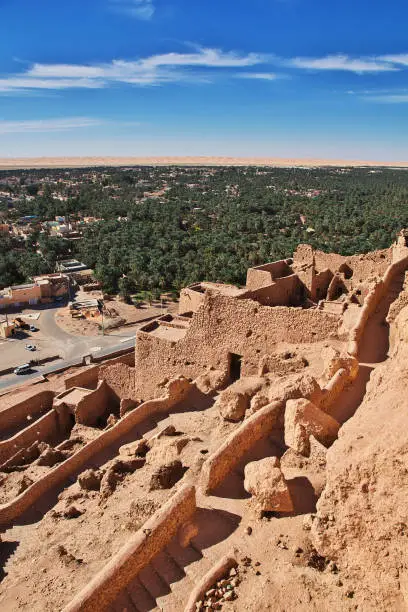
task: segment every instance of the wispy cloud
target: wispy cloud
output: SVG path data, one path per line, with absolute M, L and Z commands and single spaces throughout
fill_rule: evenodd
M 346 71 L 353 72 L 358 74 L 397 71 L 401 69 L 391 61 L 379 57 L 367 58 L 353 58 L 345 54 L 336 54 L 334 55 L 329 55 L 319 58 L 296 57 L 288 61 L 288 65 L 301 69 L 314 70 L 337 71 Z
M 145 20 L 149 20 L 153 17 L 155 10 L 153 0 L 109 0 L 110 8 L 115 11 L 138 19 Z
M 85 117 L 68 117 L 70 118 L 47 119 L 32 120 L 10 121 L 0 120 L 0 134 L 28 132 L 46 132 L 63 131 L 93 127 L 102 125 L 106 122 L 100 119 Z
M 114 60 L 109 63 L 90 65 L 66 64 L 43 64 L 35 63 L 24 73 L 0 79 L 0 92 L 34 89 L 102 88 L 120 83 L 135 85 L 160 85 L 166 83 L 185 81 L 203 80 L 203 76 L 194 72 L 197 67 L 213 70 L 227 68 L 243 68 L 253 66 L 265 62 L 265 58 L 258 54 L 252 53 L 245 55 L 209 48 L 199 48 L 193 53 L 171 53 L 155 55 L 133 61 L 123 60 Z
M 273 81 L 277 79 L 282 77 L 282 75 L 279 75 L 275 73 L 259 72 L 245 72 L 241 73 L 237 73 L 235 76 L 239 78 L 250 79 L 256 79 L 260 80 Z

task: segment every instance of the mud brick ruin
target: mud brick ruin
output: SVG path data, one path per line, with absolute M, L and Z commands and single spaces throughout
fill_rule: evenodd
M 63 389 L 43 390 L 37 385 L 28 396 L 0 412 L 0 521 L 4 559 L 0 599 L 2 609 L 11 611 L 16 600 L 29 610 L 100 611 L 268 610 L 267 603 L 275 602 L 276 610 L 329 610 L 380 609 L 388 602 L 393 610 L 408 602 L 408 574 L 401 557 L 408 530 L 402 517 L 392 515 L 389 504 L 397 504 L 400 487 L 382 496 L 381 473 L 404 483 L 398 429 L 403 423 L 392 410 L 404 396 L 396 381 L 404 378 L 402 358 L 408 335 L 407 233 L 403 230 L 389 249 L 348 257 L 316 251 L 307 245 L 299 245 L 292 258 L 248 269 L 245 288 L 202 282 L 181 290 L 178 315 L 165 314 L 137 331 L 135 352 L 66 373 Z M 392 574 L 385 580 L 376 578 L 386 565 Z M 374 410 L 377 433 L 369 429 Z

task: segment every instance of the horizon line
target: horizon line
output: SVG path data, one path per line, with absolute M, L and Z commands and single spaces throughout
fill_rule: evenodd
M 147 166 L 235 166 L 292 167 L 383 167 L 408 168 L 408 161 L 375 161 L 320 158 L 275 157 L 237 156 L 206 156 L 63 156 L 41 156 L 37 157 L 25 156 L 9 158 L 0 156 L 0 170 L 38 169 L 96 167 Z

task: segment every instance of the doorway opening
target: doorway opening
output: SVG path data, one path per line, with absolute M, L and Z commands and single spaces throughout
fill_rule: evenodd
M 230 377 L 232 381 L 233 382 L 241 378 L 241 368 L 242 356 L 237 354 L 231 353 L 230 352 L 229 359 L 229 365 Z

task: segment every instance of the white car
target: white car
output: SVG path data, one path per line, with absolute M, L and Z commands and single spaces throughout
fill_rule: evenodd
M 31 351 L 36 351 L 36 347 L 35 345 L 27 344 L 26 346 L 25 344 L 25 349 Z
M 17 366 L 14 370 L 14 374 L 18 375 L 23 374 L 25 374 L 31 371 L 31 364 L 27 364 L 29 363 L 23 365 Z

